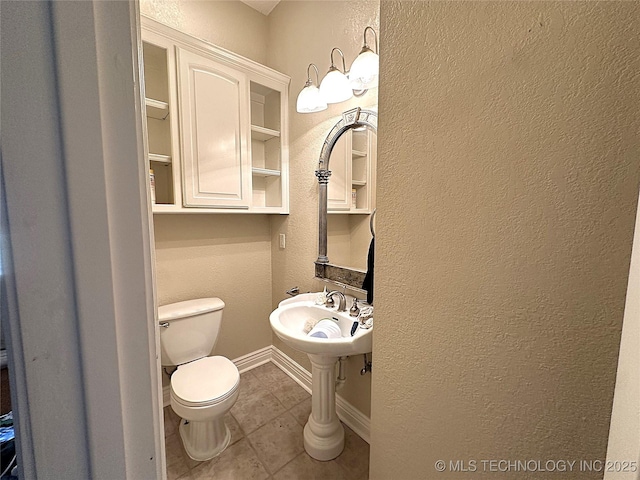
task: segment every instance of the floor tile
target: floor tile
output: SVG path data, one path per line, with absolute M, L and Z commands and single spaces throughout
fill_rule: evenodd
M 269 392 L 263 389 L 260 389 L 252 393 L 248 393 L 240 396 L 231 411 L 231 413 L 238 422 L 244 433 L 248 434 L 254 431 L 271 420 L 285 412 L 285 409 L 279 401 Z
M 275 390 L 283 383 L 287 383 L 291 382 L 295 383 L 291 378 L 272 362 L 270 362 L 253 369 L 252 371 L 259 381 L 271 391 Z
M 185 453 L 185 460 L 190 470 L 194 469 L 206 462 L 203 462 L 192 459 Z
M 179 421 L 179 417 L 178 417 L 170 406 L 168 406 L 163 409 L 164 417 L 164 424 L 165 438 L 177 432 L 177 426 Z
M 174 433 L 176 434 L 171 435 L 165 439 L 166 463 L 168 467 L 178 463 L 185 460 L 185 454 L 184 456 L 181 440 L 178 433 Z
M 193 475 L 193 480 L 207 479 L 224 480 L 265 480 L 269 478 L 269 474 L 264 467 L 258 458 L 254 450 L 246 439 L 243 439 L 229 447 L 209 465 L 197 472 L 199 476 Z M 196 473 L 196 469 L 192 472 Z
M 282 382 L 271 390 L 271 392 L 283 405 L 286 409 L 290 409 L 300 403 L 301 401 L 311 397 L 309 393 L 299 385 L 291 378 L 287 377 L 287 380 Z
M 167 480 L 285 480 L 289 479 L 306 480 L 368 480 L 369 446 L 345 425 L 345 449 L 337 459 L 329 462 L 319 462 L 308 456 L 303 447 L 303 426 L 307 423 L 311 408 L 311 396 L 272 362 L 242 374 L 239 399 L 224 420 L 232 434 L 230 445 L 220 456 L 206 462 L 198 462 L 189 458 L 184 451 L 178 430 L 179 418 L 169 406 L 164 409 L 167 468 Z
M 172 463 L 171 465 L 167 465 L 167 480 L 176 480 L 181 477 L 189 473 L 189 468 L 184 458 L 180 458 Z
M 301 426 L 305 426 L 307 422 L 311 413 L 311 409 L 312 405 L 311 400 L 311 396 L 310 396 L 289 410 L 290 412 Z
M 303 429 L 290 413 L 287 412 L 271 421 L 254 432 L 247 437 L 251 444 L 257 452 L 258 456 L 269 472 L 274 473 L 284 466 L 299 454 L 304 451 L 303 442 Z
M 210 480 L 214 478 L 214 465 L 217 459 L 213 459 L 205 462 L 199 462 L 190 472 L 192 480 Z
M 247 371 L 240 375 L 239 391 L 240 395 L 244 394 L 251 393 L 261 388 L 266 388 L 255 375 L 252 371 Z
M 237 420 L 233 416 L 230 412 L 225 415 L 225 425 L 229 428 L 231 435 L 230 445 L 232 445 L 241 439 L 245 436 L 243 431 Z
M 298 480 L 302 479 L 307 480 L 354 480 L 349 478 L 344 470 L 333 461 L 323 462 L 313 459 L 304 451 L 281 469 L 273 476 L 273 480 Z
M 362 439 L 347 426 L 343 424 L 345 432 L 345 447 L 341 455 L 335 459 L 335 462 L 342 467 L 350 478 L 356 479 L 368 473 L 369 463 L 369 444 Z

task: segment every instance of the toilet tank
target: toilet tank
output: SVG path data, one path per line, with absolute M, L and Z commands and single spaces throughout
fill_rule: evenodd
M 221 324 L 224 302 L 218 298 L 204 298 L 191 300 L 160 306 L 158 310 L 158 319 L 160 323 L 161 361 L 162 366 L 177 366 L 210 355 L 216 343 Z

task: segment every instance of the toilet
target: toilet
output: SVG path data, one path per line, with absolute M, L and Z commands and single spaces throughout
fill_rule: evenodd
M 179 431 L 185 450 L 189 457 L 197 461 L 208 460 L 222 453 L 229 444 L 231 437 L 230 432 L 224 421 L 224 417 L 237 400 L 240 376 L 237 367 L 227 358 L 220 356 L 210 356 L 215 346 L 221 324 L 224 302 L 218 298 L 202 298 L 166 305 L 157 308 L 160 325 L 161 360 L 162 367 L 178 366 L 171 376 L 170 404 L 175 413 L 181 418 Z

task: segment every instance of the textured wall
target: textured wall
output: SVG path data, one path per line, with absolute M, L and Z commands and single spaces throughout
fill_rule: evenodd
M 225 303 L 223 322 L 215 352 L 233 359 L 271 344 L 271 331 L 268 321 L 268 316 L 271 310 L 271 251 L 269 227 L 269 219 L 262 215 L 155 215 L 154 220 L 156 247 L 157 290 L 160 305 L 193 298 L 220 297 Z
M 375 89 L 361 98 L 330 106 L 326 111 L 303 115 L 295 112 L 297 95 L 306 83 L 308 63 L 315 63 L 320 71 L 320 80 L 326 73 L 330 64 L 330 52 L 333 47 L 339 47 L 344 52 L 348 69 L 362 47 L 362 34 L 368 24 L 377 30 L 379 6 L 378 1 L 282 1 L 269 16 L 269 40 L 268 65 L 291 76 L 289 117 L 290 121 L 290 216 L 271 218 L 272 238 L 273 297 L 274 306 L 285 297 L 285 290 L 297 285 L 303 291 L 321 291 L 324 285 L 314 279 L 314 264 L 318 250 L 317 201 L 317 180 L 314 174 L 323 141 L 333 125 L 338 121 L 342 112 L 356 106 L 369 107 L 378 103 Z M 362 365 L 362 357 L 355 357 L 348 360 L 347 383 L 340 393 L 350 402 L 368 416 L 370 409 L 370 376 L 361 377 L 358 372 Z M 306 356 L 290 349 L 274 336 L 272 343 L 310 370 L 311 366 Z M 279 249 L 278 236 L 281 232 L 287 235 L 286 250 Z M 337 63 L 340 58 L 336 52 L 334 58 Z
M 191 0 L 140 0 L 140 7 L 141 13 L 176 29 L 224 48 L 263 64 L 265 64 L 267 55 L 267 44 L 268 18 L 240 1 L 231 1 L 217 0 L 213 1 Z
M 372 389 L 371 479 L 463 478 L 460 474 L 437 474 L 435 460 L 504 459 L 604 459 L 605 455 L 639 183 L 640 4 L 633 2 L 434 2 L 384 1 L 381 5 L 382 40 L 378 178 L 377 310 L 374 349 L 376 361 Z M 466 474 L 466 478 L 558 478 L 558 473 Z M 573 473 L 562 478 L 602 478 L 602 474 Z

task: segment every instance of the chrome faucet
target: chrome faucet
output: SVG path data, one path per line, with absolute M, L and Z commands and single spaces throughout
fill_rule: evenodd
M 339 298 L 339 302 L 337 310 L 339 312 L 346 312 L 346 297 L 342 292 L 338 291 L 334 291 L 327 293 L 325 304 L 327 308 L 331 308 L 336 304 L 332 297 L 337 294 Z

